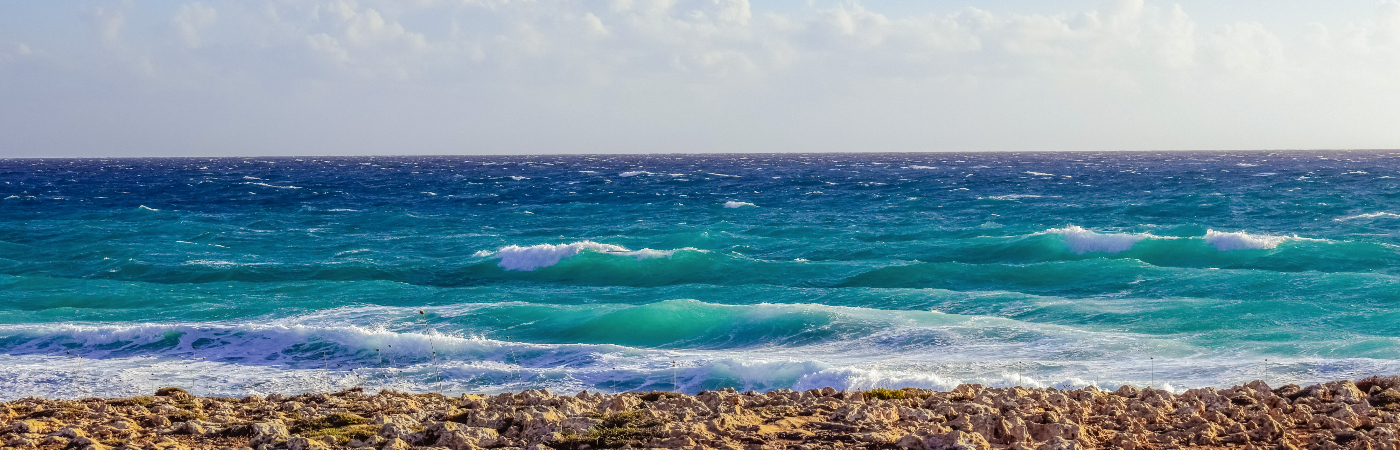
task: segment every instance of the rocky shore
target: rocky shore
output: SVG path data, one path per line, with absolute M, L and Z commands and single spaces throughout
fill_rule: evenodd
M 165 388 L 148 397 L 69 400 L 21 399 L 0 404 L 4 427 L 0 442 L 5 448 L 78 449 L 322 449 L 326 448 L 583 450 L 607 448 L 666 448 L 748 450 L 842 448 L 933 450 L 952 449 L 1164 449 L 1175 448 L 1318 449 L 1396 449 L 1400 417 L 1400 376 L 1337 382 L 1302 387 L 1291 384 L 1273 389 L 1260 380 L 1227 389 L 1197 388 L 1181 394 L 1125 386 L 1116 391 L 1003 388 L 963 385 L 949 392 L 913 389 L 848 392 L 831 389 L 766 392 L 707 391 L 693 396 L 667 392 L 558 395 L 545 390 L 529 390 L 516 394 L 447 396 L 383 391 L 373 395 L 357 389 L 331 393 L 239 398 L 195 397 L 177 388 Z

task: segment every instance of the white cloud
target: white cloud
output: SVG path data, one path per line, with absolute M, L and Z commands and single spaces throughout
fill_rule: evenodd
M 745 0 L 614 0 L 610 2 L 482 0 L 394 2 L 383 0 L 321 0 L 250 5 L 226 0 L 204 0 L 162 10 L 153 4 L 102 4 L 88 10 L 89 23 L 114 64 L 125 64 L 145 79 L 126 87 L 136 93 L 169 79 L 228 107 L 209 113 L 248 129 L 290 126 L 342 131 L 354 122 L 340 151 L 372 152 L 375 139 L 408 141 L 402 152 L 461 151 L 471 142 L 470 151 L 841 150 L 942 150 L 1394 146 L 1400 143 L 1400 130 L 1372 125 L 1400 118 L 1387 101 L 1400 98 L 1394 75 L 1400 68 L 1400 0 L 1387 0 L 1351 19 L 1288 28 L 1262 20 L 1198 20 L 1183 6 L 1142 0 L 1115 0 L 1093 10 L 1047 14 L 966 7 L 951 13 L 897 14 L 852 0 L 781 10 L 756 10 Z M 164 16 L 185 48 L 217 45 L 220 52 L 177 52 L 146 24 Z M 267 109 L 316 111 L 275 120 L 255 112 Z M 1233 126 L 1234 117 L 1260 117 L 1246 126 Z M 71 61 L 86 61 L 81 50 L 66 53 Z M 241 148 L 268 144 L 247 137 Z M 45 45 L 45 56 L 66 57 Z M 109 70 L 84 75 L 113 77 Z M 30 43 L 46 39 L 19 35 Z
M 202 30 L 214 24 L 218 19 L 217 11 L 211 7 L 197 2 L 182 5 L 172 20 L 172 25 L 183 45 L 189 48 L 197 48 L 201 46 L 202 42 L 200 34 Z

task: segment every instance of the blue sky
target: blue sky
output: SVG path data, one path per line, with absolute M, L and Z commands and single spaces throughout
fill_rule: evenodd
M 0 156 L 136 156 L 868 151 L 984 151 L 1383 148 L 1400 145 L 1400 1 L 1011 1 L 869 2 L 702 0 L 206 1 L 193 2 L 2 2 L 0 13 Z

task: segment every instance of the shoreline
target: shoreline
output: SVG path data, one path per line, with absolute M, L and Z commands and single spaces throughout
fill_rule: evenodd
M 755 450 L 849 448 L 923 450 L 1124 448 L 1128 449 L 1215 448 L 1396 450 L 1400 419 L 1400 376 L 1272 388 L 1260 380 L 1226 389 L 1194 388 L 1181 394 L 1127 386 L 1117 389 L 991 388 L 967 383 L 947 392 L 910 388 L 846 392 L 828 388 L 804 391 L 738 392 L 730 388 L 691 395 L 660 391 L 648 392 L 555 394 L 543 389 L 487 396 L 466 394 L 458 397 L 388 391 L 369 393 L 359 389 L 291 396 L 195 397 L 178 388 L 162 388 L 152 396 L 69 400 L 22 399 L 0 403 L 0 444 L 7 448 L 74 449 L 279 449 L 300 450 L 341 448 L 406 450 L 411 448 L 468 449 L 585 450 L 607 448 L 653 448 Z

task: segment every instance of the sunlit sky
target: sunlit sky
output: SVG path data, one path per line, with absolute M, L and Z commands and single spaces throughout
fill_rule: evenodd
M 506 0 L 102 2 L 0 1 L 0 157 L 601 153 L 1343 149 L 1400 147 L 1400 1 L 1156 1 L 866 1 L 623 0 L 605 1 Z

